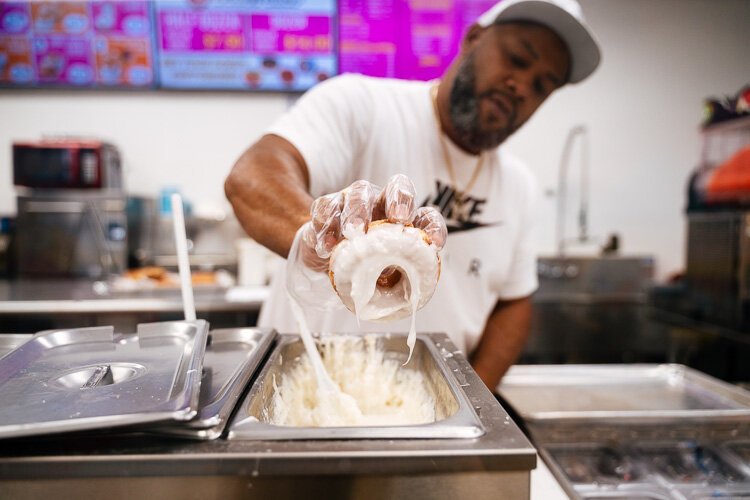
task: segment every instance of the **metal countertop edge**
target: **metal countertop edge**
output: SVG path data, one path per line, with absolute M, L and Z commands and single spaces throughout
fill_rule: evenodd
M 82 457 L 58 456 L 7 458 L 0 459 L 0 484 L 3 480 L 84 478 L 89 477 L 124 477 L 241 475 L 282 476 L 314 473 L 325 475 L 400 474 L 479 472 L 529 471 L 537 466 L 537 451 L 533 448 L 505 453 L 501 451 L 471 452 L 460 454 L 439 451 L 419 456 L 409 455 L 395 455 L 391 452 L 354 454 L 350 453 L 298 453 L 294 454 L 267 452 L 245 453 L 213 453 L 188 456 L 162 455 L 102 455 Z M 391 460 L 380 460 L 387 457 Z
M 168 312 L 175 311 L 179 312 L 183 310 L 182 303 L 179 299 L 168 300 L 149 298 L 141 298 L 139 299 L 108 299 L 58 300 L 18 301 L 0 301 L 0 314 L 47 313 L 100 313 L 123 312 Z M 264 301 L 231 302 L 227 301 L 215 301 L 207 302 L 198 300 L 195 307 L 199 311 L 226 311 L 245 310 L 249 307 L 260 307 Z

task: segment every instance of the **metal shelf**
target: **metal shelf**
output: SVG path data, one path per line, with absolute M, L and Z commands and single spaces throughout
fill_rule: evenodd
M 716 134 L 746 129 L 750 129 L 750 115 L 741 117 L 706 126 L 701 129 L 701 133 L 705 135 L 712 134 Z

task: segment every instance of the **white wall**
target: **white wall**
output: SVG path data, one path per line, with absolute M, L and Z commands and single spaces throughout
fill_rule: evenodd
M 750 79 L 750 29 L 750 0 L 581 0 L 584 10 L 601 43 L 604 53 L 603 65 L 587 82 L 560 90 L 508 144 L 514 152 L 527 161 L 546 190 L 556 189 L 557 170 L 565 136 L 572 125 L 586 124 L 591 132 L 591 191 L 590 234 L 603 240 L 610 231 L 621 234 L 624 252 L 656 255 L 661 277 L 681 267 L 683 262 L 685 185 L 690 171 L 697 162 L 700 149 L 698 130 L 704 96 L 734 92 Z M 118 145 L 124 154 L 128 191 L 155 196 L 162 185 L 177 185 L 194 203 L 224 206 L 222 181 L 237 156 L 288 106 L 288 98 L 277 94 L 136 92 L 0 91 L 0 213 L 16 212 L 11 171 L 11 141 L 38 137 L 44 133 L 84 134 L 108 138 Z M 556 249 L 554 238 L 555 200 L 550 195 L 543 200 L 539 239 L 545 254 Z M 574 153 L 571 174 L 568 235 L 574 235 L 573 206 L 577 204 L 577 157 Z
M 94 136 L 109 139 L 119 147 L 123 155 L 126 187 L 131 193 L 157 195 L 162 186 L 177 186 L 193 203 L 210 203 L 224 206 L 223 179 L 241 152 L 268 127 L 272 120 L 287 108 L 287 97 L 279 94 L 171 92 L 0 91 L 0 213 L 16 212 L 12 180 L 11 144 L 14 139 L 38 138 L 43 134 L 66 134 Z
M 612 231 L 620 234 L 624 252 L 628 254 L 651 254 L 657 257 L 658 275 L 662 278 L 684 266 L 686 181 L 700 154 L 699 125 L 702 119 L 704 96 L 736 93 L 744 83 L 750 83 L 750 58 L 747 54 L 750 43 L 750 0 L 580 0 L 587 18 L 597 35 L 603 50 L 603 62 L 589 80 L 562 89 L 550 98 L 534 116 L 508 143 L 512 150 L 527 161 L 546 190 L 556 190 L 558 168 L 567 132 L 575 124 L 585 124 L 589 130 L 591 157 L 590 234 L 603 240 Z M 543 199 L 540 239 L 543 251 L 551 253 L 556 250 L 555 235 L 556 199 L 549 196 Z M 579 197 L 578 183 L 579 153 L 574 149 L 570 171 L 567 236 L 575 236 L 575 212 Z

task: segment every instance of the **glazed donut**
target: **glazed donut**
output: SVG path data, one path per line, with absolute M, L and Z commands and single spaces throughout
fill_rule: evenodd
M 329 265 L 329 276 L 334 289 L 346 307 L 357 315 L 358 319 L 373 321 L 389 321 L 403 318 L 414 313 L 428 302 L 434 293 L 439 277 L 441 264 L 437 248 L 432 244 L 428 235 L 422 230 L 409 225 L 395 224 L 383 220 L 370 223 L 366 233 L 361 233 L 350 239 L 345 239 L 338 243 L 332 252 Z M 392 274 L 394 281 L 379 279 L 383 271 L 389 268 L 400 272 Z

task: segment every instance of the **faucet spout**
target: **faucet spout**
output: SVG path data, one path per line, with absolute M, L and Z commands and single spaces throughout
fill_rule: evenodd
M 589 238 L 588 232 L 589 164 L 589 153 L 588 130 L 585 125 L 580 124 L 571 128 L 565 141 L 558 173 L 556 233 L 558 256 L 565 256 L 566 245 L 565 230 L 565 219 L 567 196 L 567 179 L 572 151 L 576 138 L 580 137 L 580 204 L 578 212 L 578 242 L 586 242 Z

